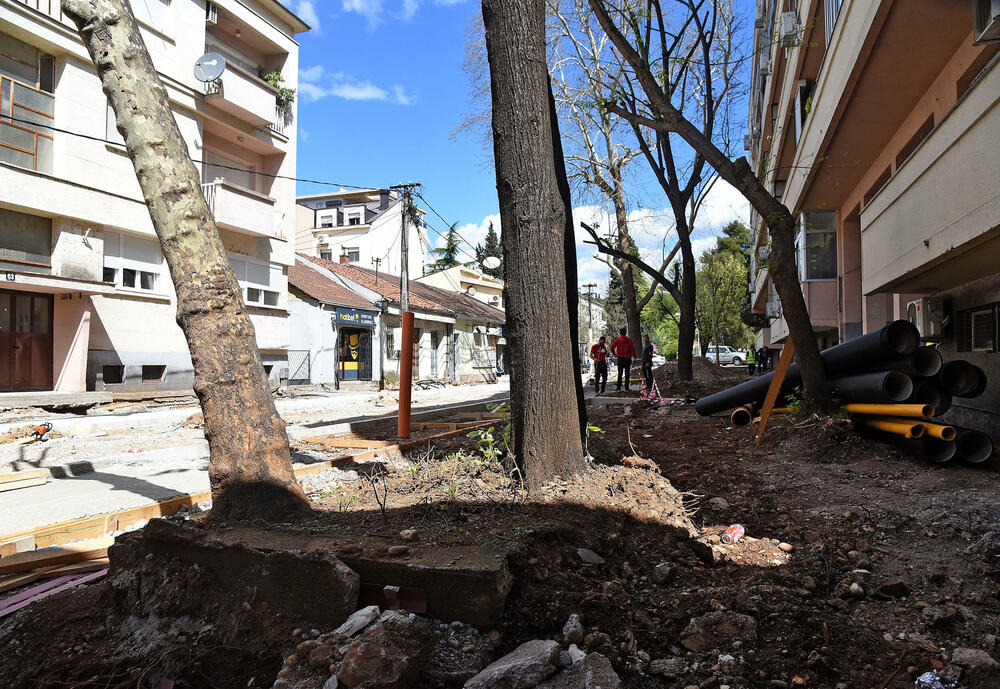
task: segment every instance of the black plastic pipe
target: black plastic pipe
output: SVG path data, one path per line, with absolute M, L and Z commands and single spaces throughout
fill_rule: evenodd
M 869 365 L 859 369 L 856 373 L 895 370 L 903 371 L 915 379 L 928 379 L 937 376 L 940 372 L 944 364 L 941 354 L 934 347 L 920 347 L 913 354 L 877 364 Z
M 841 378 L 864 368 L 914 355 L 920 345 L 920 336 L 915 326 L 907 321 L 899 320 L 883 326 L 880 330 L 858 337 L 825 350 L 820 353 L 828 379 Z M 765 397 L 774 373 L 770 373 L 697 400 L 695 407 L 698 414 L 709 415 L 746 404 L 761 404 Z M 786 394 L 801 383 L 801 375 L 796 364 L 791 364 L 781 391 Z M 860 401 L 882 401 L 865 399 Z
M 887 443 L 896 447 L 910 455 L 937 464 L 946 464 L 958 455 L 955 441 L 946 441 L 936 438 L 926 436 L 918 438 L 907 438 L 894 434 L 858 426 L 855 429 L 858 434 L 869 439 Z
M 979 367 L 964 360 L 952 360 L 943 365 L 940 376 L 941 383 L 952 395 L 962 397 L 972 397 L 982 393 L 985 388 L 986 375 Z
M 882 371 L 841 378 L 831 381 L 830 386 L 833 396 L 843 402 L 901 402 L 912 396 L 914 389 L 914 384 L 909 375 L 900 371 Z
M 994 447 L 991 438 L 986 434 L 978 430 L 965 428 L 956 428 L 957 434 L 955 441 L 958 457 L 969 464 L 980 464 L 988 460 L 993 453 Z
M 949 410 L 952 404 L 952 395 L 936 380 L 924 380 L 916 383 L 913 392 L 905 402 L 912 403 L 927 404 L 935 407 L 935 417 L 940 416 Z

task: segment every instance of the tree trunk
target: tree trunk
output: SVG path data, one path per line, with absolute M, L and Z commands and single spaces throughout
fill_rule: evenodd
M 633 265 L 629 262 L 622 260 L 621 265 L 621 276 L 623 284 L 624 298 L 624 307 L 628 337 L 632 339 L 637 352 L 642 352 L 640 313 L 638 307 Z M 631 253 L 631 244 L 629 240 L 627 210 L 622 196 L 620 187 L 617 187 L 614 201 L 619 249 L 625 252 Z
M 584 391 L 581 373 L 581 352 L 579 346 L 579 285 L 575 233 L 572 211 L 572 202 L 570 186 L 566 170 L 558 117 L 550 76 L 548 80 L 551 132 L 554 166 L 559 192 L 563 203 L 565 215 L 565 228 L 563 246 L 565 270 L 567 302 L 573 358 L 574 377 L 581 441 L 585 443 L 588 424 Z
M 256 518 L 275 520 L 309 507 L 295 478 L 284 423 L 277 414 L 257 348 L 254 330 L 243 303 L 241 292 L 201 189 L 199 177 L 169 107 L 168 97 L 149 56 L 130 9 L 124 0 L 62 0 L 62 10 L 74 21 L 95 64 L 134 168 L 177 293 L 177 320 L 187 339 L 195 372 L 194 388 L 202 407 L 210 455 L 209 474 L 213 498 L 212 519 Z
M 572 351 L 576 345 L 571 338 L 564 250 L 567 216 L 556 178 L 545 46 L 545 0 L 484 0 L 482 4 L 491 82 L 494 153 L 509 298 L 506 309 L 512 370 L 510 389 L 515 459 L 523 470 L 528 489 L 537 489 L 555 475 L 568 475 L 584 469 L 579 415 L 575 387 Z
M 678 378 L 682 380 L 693 380 L 693 348 L 695 332 L 696 288 L 695 262 L 692 250 L 689 242 L 681 242 L 681 260 L 682 268 L 679 299 L 678 303 L 679 311 L 678 346 Z

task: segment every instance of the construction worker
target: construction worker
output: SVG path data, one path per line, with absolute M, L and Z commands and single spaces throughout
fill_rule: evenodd
M 630 377 L 631 363 L 636 354 L 634 345 L 631 339 L 627 337 L 625 328 L 621 328 L 619 332 L 620 336 L 613 341 L 611 345 L 611 353 L 617 357 L 618 377 L 616 390 L 621 391 L 622 387 L 623 375 L 624 377 L 624 386 L 626 391 L 630 390 Z
M 641 355 L 641 370 L 647 392 L 652 391 L 653 373 L 652 375 L 654 348 L 648 335 L 643 335 L 643 347 Z
M 604 394 L 608 376 L 608 366 L 607 361 L 608 353 L 608 349 L 606 345 L 606 339 L 603 335 L 596 344 L 590 349 L 590 358 L 594 363 L 594 372 L 595 394 Z
M 749 346 L 747 353 L 747 360 L 748 372 L 750 376 L 754 376 L 756 368 L 756 354 L 753 346 Z

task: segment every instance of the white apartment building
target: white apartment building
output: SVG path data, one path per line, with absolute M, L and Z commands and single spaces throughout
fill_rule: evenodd
M 175 320 L 175 293 L 137 182 L 91 60 L 72 22 L 61 14 L 58 0 L 0 0 L 0 272 L 0 391 L 190 389 L 193 373 L 187 345 Z M 147 0 L 131 2 L 144 40 L 167 91 L 175 119 L 202 174 L 203 188 L 242 288 L 266 368 L 276 382 L 287 367 L 290 336 L 287 307 L 287 269 L 294 261 L 295 182 L 268 175 L 294 176 L 296 161 L 295 105 L 277 107 L 278 91 L 258 75 L 278 70 L 289 88 L 297 87 L 298 45 L 294 36 L 310 29 L 278 1 L 262 0 Z M 194 63 L 206 52 L 222 53 L 227 64 L 219 79 L 205 84 L 194 77 Z
M 296 224 L 296 251 L 307 256 L 348 263 L 394 275 L 401 274 L 401 260 L 402 204 L 398 193 L 386 189 L 364 189 L 303 196 L 298 197 Z M 422 218 L 426 212 L 418 207 L 417 213 L 421 219 L 419 226 L 407 221 L 408 241 L 408 264 L 410 279 L 423 276 L 430 247 Z

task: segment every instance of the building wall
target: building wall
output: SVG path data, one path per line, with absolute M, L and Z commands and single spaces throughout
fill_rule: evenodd
M 56 2 L 50 18 L 17 0 L 0 0 L 0 31 L 55 57 L 54 125 L 112 143 L 58 133 L 54 134 L 51 171 L 38 172 L 0 164 L 0 208 L 52 218 L 52 275 L 83 280 L 102 280 L 105 258 L 104 236 L 110 231 L 156 240 L 132 165 L 125 152 L 95 70 L 71 22 L 60 16 Z M 113 296 L 93 296 L 89 308 L 70 310 L 56 299 L 56 330 L 57 353 L 72 358 L 62 376 L 56 362 L 56 385 L 69 385 L 85 376 L 89 388 L 103 388 L 103 366 L 126 366 L 126 380 L 119 389 L 191 388 L 192 372 L 187 345 L 175 321 L 176 297 L 165 264 L 161 261 L 158 289 L 153 294 L 118 288 Z M 193 161 L 202 161 L 209 148 L 222 151 L 265 172 L 294 177 L 296 158 L 295 106 L 288 121 L 276 123 L 273 129 L 260 128 L 219 109 L 204 99 L 205 85 L 195 79 L 192 65 L 206 49 L 205 3 L 198 0 L 151 0 L 133 5 L 143 38 L 170 98 L 170 106 Z M 254 33 L 270 45 L 267 56 L 244 45 L 246 54 L 254 53 L 267 69 L 281 67 L 287 86 L 297 87 L 298 47 L 293 34 L 303 26 L 293 26 L 285 10 L 276 2 L 218 0 L 219 11 L 243 25 L 246 37 Z M 221 232 L 228 252 L 283 266 L 292 264 L 296 205 L 294 182 L 256 175 L 255 188 L 275 199 L 266 221 L 274 226 L 274 238 L 253 237 L 237 232 Z M 266 365 L 272 366 L 272 382 L 278 381 L 286 364 L 290 335 L 283 297 L 279 308 L 250 308 L 250 315 Z M 162 381 L 142 381 L 141 366 L 166 366 Z M 88 318 L 91 332 L 82 340 L 72 328 Z M 274 288 L 283 295 L 288 292 L 284 270 Z M 270 104 L 261 117 L 276 119 Z M 49 19 L 61 21 L 63 28 L 55 28 Z M 59 350 L 59 339 L 66 339 L 65 350 Z
M 495 346 L 497 334 L 490 335 L 484 332 L 479 333 L 479 345 L 476 336 L 477 323 L 461 317 L 455 321 L 454 334 L 456 339 L 457 363 L 456 375 L 459 381 L 472 383 L 496 381 L 496 355 Z M 485 329 L 480 325 L 480 331 Z

